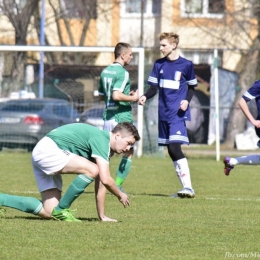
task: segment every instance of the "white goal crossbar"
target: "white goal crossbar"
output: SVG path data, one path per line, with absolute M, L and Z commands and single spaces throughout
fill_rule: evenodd
M 107 52 L 114 53 L 114 47 L 85 47 L 63 46 L 37 46 L 33 45 L 33 46 L 28 45 L 24 46 L 12 45 L 0 45 L 0 51 L 8 51 L 25 52 L 29 51 L 42 52 L 95 52 Z M 144 48 L 140 47 L 132 47 L 133 53 L 138 53 L 138 84 L 139 96 L 143 95 L 144 89 Z M 137 144 L 137 157 L 142 157 L 143 135 L 143 106 L 138 105 L 137 114 L 137 124 L 139 133 L 141 140 Z

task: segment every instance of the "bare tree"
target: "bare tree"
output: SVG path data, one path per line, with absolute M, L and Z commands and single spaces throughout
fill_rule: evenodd
M 26 41 L 28 28 L 32 16 L 35 10 L 38 6 L 39 0 L 33 0 L 21 1 L 17 5 L 17 1 L 6 0 L 2 0 L 2 4 L 1 8 L 3 13 L 7 16 L 10 22 L 14 28 L 15 34 L 15 45 L 26 45 L 27 43 Z M 24 77 L 24 68 L 27 61 L 27 56 L 26 52 L 15 52 L 13 58 L 13 64 L 11 74 L 12 79 L 14 80 L 14 84 L 19 88 L 19 85 L 22 84 Z M 24 2 L 24 5 L 20 4 Z
M 80 0 L 76 1 L 66 0 L 48 0 L 48 3 L 51 8 L 54 17 L 50 17 L 50 20 L 46 19 L 46 27 L 52 28 L 56 28 L 55 35 L 58 39 L 58 43 L 62 46 L 82 46 L 91 45 L 86 41 L 90 35 L 94 38 L 97 37 L 96 30 L 92 31 L 90 27 L 91 21 L 96 19 L 101 16 L 108 16 L 108 23 L 114 9 L 120 5 L 120 0 L 105 0 L 101 1 L 95 0 Z M 63 63 L 74 64 L 80 64 L 93 63 L 93 60 L 95 60 L 97 54 L 93 53 L 64 53 L 56 55 L 56 60 L 61 60 L 62 58 Z M 55 58 L 49 56 L 47 61 L 51 61 L 55 62 Z M 53 37 L 50 35 L 46 35 L 45 40 L 48 46 L 48 37 Z M 75 27 L 76 29 L 80 26 L 81 29 L 75 33 Z M 58 55 L 62 55 L 62 57 L 58 57 Z M 39 26 L 34 27 L 39 29 Z
M 231 112 L 226 135 L 225 146 L 230 148 L 234 147 L 235 135 L 242 132 L 245 131 L 246 119 L 242 111 L 238 107 L 238 102 L 244 92 L 250 87 L 257 77 L 257 69 L 260 63 L 259 54 L 260 49 L 259 40 L 260 30 L 258 25 L 260 22 L 260 4 L 259 0 L 250 0 L 252 1 L 243 0 L 239 1 L 235 8 L 229 6 L 223 7 L 223 3 L 227 3 L 227 1 L 218 0 L 220 1 L 214 1 L 214 6 L 210 6 L 216 10 L 225 10 L 224 13 L 223 18 L 219 19 L 209 19 L 207 24 L 203 23 L 198 19 L 192 19 L 192 14 L 189 20 L 202 32 L 213 39 L 213 44 L 216 48 L 220 48 L 230 52 L 237 53 L 241 56 L 236 69 L 235 69 L 239 76 L 238 84 L 240 90 L 236 93 L 236 97 L 232 106 Z
M 247 37 L 246 40 L 248 40 L 250 45 L 248 51 L 241 51 L 242 56 L 241 60 L 242 66 L 241 72 L 239 74 L 239 81 L 238 83 L 240 88 L 236 96 L 231 113 L 229 124 L 228 123 L 227 136 L 225 141 L 226 147 L 234 147 L 234 142 L 236 134 L 243 132 L 245 129 L 246 122 L 246 118 L 240 109 L 234 109 L 234 107 L 238 107 L 238 102 L 241 97 L 245 91 L 249 88 L 259 75 L 259 71 L 256 70 L 260 67 L 260 49 L 259 45 L 260 33 L 260 27 L 258 26 L 260 22 L 260 1 L 251 1 L 252 5 L 247 5 L 240 9 L 241 11 L 233 15 L 235 23 L 237 21 L 238 30 L 236 30 L 236 33 L 240 31 L 246 32 Z M 242 22 L 245 13 L 248 13 L 250 19 Z M 252 37 L 250 33 L 250 29 L 254 29 L 257 35 Z M 255 26 L 255 21 L 257 21 L 257 26 Z

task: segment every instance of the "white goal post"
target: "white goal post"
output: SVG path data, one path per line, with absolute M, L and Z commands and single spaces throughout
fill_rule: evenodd
M 107 52 L 112 53 L 114 52 L 114 47 L 83 47 L 61 46 L 37 46 L 33 45 L 33 46 L 28 45 L 24 46 L 10 45 L 0 45 L 0 50 L 1 52 L 5 51 L 28 52 L 32 51 L 37 52 L 86 52 L 84 53 L 91 52 L 98 52 L 103 53 Z M 133 53 L 138 53 L 138 84 L 139 96 L 143 95 L 144 89 L 144 48 L 140 47 L 132 47 Z M 137 154 L 136 152 L 137 157 L 141 157 L 143 152 L 142 150 L 143 144 L 143 106 L 138 105 L 137 114 L 137 123 L 138 129 L 141 139 L 137 144 Z

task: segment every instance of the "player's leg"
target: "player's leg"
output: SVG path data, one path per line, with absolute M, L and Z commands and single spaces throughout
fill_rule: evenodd
M 168 145 L 167 144 L 169 154 L 173 162 L 177 176 L 180 181 L 182 185 L 182 190 L 177 193 L 179 197 L 184 197 L 193 198 L 195 195 L 191 182 L 190 171 L 187 159 L 183 153 L 181 148 L 181 144 L 186 143 L 184 144 L 189 144 L 189 140 L 188 140 L 186 127 L 184 121 L 180 121 L 174 123 L 170 122 L 168 123 L 166 122 L 162 123 L 161 131 L 164 132 L 164 137 L 166 138 Z
M 57 174 L 53 175 L 54 174 L 47 174 L 40 168 L 36 165 L 35 161 L 35 157 L 33 152 L 32 160 L 32 164 L 35 178 L 38 189 L 41 194 L 42 199 L 43 207 L 39 213 L 38 215 L 43 218 L 48 219 L 52 219 L 52 214 L 53 210 L 58 204 L 61 197 L 62 185 L 62 179 L 61 175 Z M 50 156 L 42 159 L 39 161 L 43 164 L 45 164 L 45 168 L 44 168 L 47 172 L 52 171 L 51 164 L 48 159 L 54 158 Z M 57 162 L 59 162 L 58 158 L 56 156 Z M 37 147 L 36 149 L 36 150 L 40 147 Z M 39 159 L 39 155 L 37 158 Z
M 132 147 L 129 151 L 124 153 L 118 168 L 116 174 L 116 183 L 118 187 L 118 188 L 122 190 L 122 186 L 130 171 L 131 166 L 132 162 L 132 158 L 134 151 L 134 150 Z
M 62 197 L 56 209 L 60 209 L 69 208 L 70 206 L 76 198 L 82 194 L 89 184 L 91 184 L 97 176 L 99 172 L 97 165 L 86 159 L 80 156 L 73 156 L 69 162 L 67 164 L 60 172 L 61 174 L 74 173 L 79 174 L 72 182 Z
M 177 143 L 171 143 L 166 147 L 168 147 L 168 151 L 170 156 L 173 161 L 178 179 L 179 179 L 181 184 L 182 184 L 183 189 L 176 194 L 181 197 L 194 197 L 195 195 L 194 191 L 191 184 L 190 172 L 187 159 L 184 155 L 181 149 L 181 144 Z
M 48 175 L 39 168 L 33 164 L 33 170 L 37 185 L 42 197 L 42 202 L 38 199 L 30 197 L 18 196 L 0 193 L 0 205 L 12 208 L 17 209 L 26 213 L 31 213 L 39 216 L 46 219 L 52 219 L 51 214 L 54 207 L 58 205 L 61 196 L 62 180 L 60 175 L 56 175 L 54 176 Z
M 39 199 L 31 197 L 21 196 L 12 195 L 4 193 L 0 193 L 0 206 L 7 207 L 19 210 L 26 213 L 30 213 L 36 215 L 38 215 L 41 210 L 42 210 L 43 206 L 42 202 Z
M 38 215 L 44 218 L 50 218 L 50 211 L 49 213 L 45 213 L 42 201 L 38 199 L 30 197 L 18 196 L 1 193 L 0 196 L 0 205 L 7 207 L 13 208 L 27 213 L 31 213 L 35 215 Z M 45 188 L 45 184 L 48 183 L 49 178 L 52 182 L 54 180 L 50 177 L 46 176 L 46 174 L 33 164 L 33 168 L 37 184 L 41 183 L 40 184 L 41 186 Z M 37 145 L 35 149 L 34 149 L 36 154 L 40 154 L 41 144 Z M 55 184 L 51 183 L 50 187 L 46 186 L 47 188 L 45 189 L 51 188 Z M 40 142 L 43 143 L 45 142 Z M 39 184 L 38 187 L 39 188 Z
M 46 195 L 46 199 L 44 205 L 45 212 L 42 213 L 48 215 L 52 207 L 55 208 L 52 213 L 53 218 L 68 221 L 77 221 L 69 209 L 74 200 L 83 193 L 85 188 L 91 183 L 98 173 L 97 165 L 80 156 L 73 154 L 68 151 L 64 151 L 59 148 L 54 141 L 47 137 L 45 137 L 38 143 L 33 152 L 32 156 L 32 160 L 35 176 L 39 191 L 44 195 Z M 58 192 L 62 192 L 62 181 L 61 174 L 79 174 L 73 181 L 64 195 L 61 200 Z M 44 192 L 52 189 L 57 189 L 55 195 L 48 199 L 49 193 L 45 194 Z
M 235 167 L 234 166 L 241 164 L 244 165 L 260 165 L 260 155 L 258 155 L 254 154 L 256 155 L 251 155 L 243 156 L 235 158 L 227 157 L 229 156 L 224 157 L 223 161 L 224 165 L 224 173 L 227 175 L 229 175 L 231 170 Z
M 242 157 L 232 158 L 228 156 L 227 156 L 223 158 L 224 168 L 224 172 L 227 177 L 230 173 L 230 172 L 234 167 L 235 166 L 240 164 L 245 165 L 260 165 L 260 155 L 252 154 L 254 155 L 240 156 Z M 260 130 L 259 128 L 255 128 L 256 135 L 260 138 Z M 257 144 L 260 148 L 260 139 Z
M 46 190 L 41 192 L 43 207 L 41 211 L 40 211 L 38 215 L 43 218 L 48 219 L 52 219 L 52 214 L 53 210 L 58 204 L 61 198 L 61 190 L 59 190 L 58 188 L 54 188 L 52 189 Z M 61 186 L 60 188 L 61 189 Z

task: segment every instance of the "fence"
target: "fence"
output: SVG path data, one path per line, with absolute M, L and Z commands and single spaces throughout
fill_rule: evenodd
M 101 119 L 100 108 L 103 104 L 97 95 L 97 91 L 99 76 L 103 68 L 112 62 L 114 58 L 112 53 L 115 48 L 63 47 L 53 47 L 27 46 L 0 46 L 1 53 L 0 56 L 0 91 L 0 108 L 6 100 L 16 98 L 35 97 L 54 98 L 66 100 L 71 104 L 73 108 L 80 114 L 87 110 L 92 111 L 91 120 L 95 120 L 95 124 L 100 124 Z M 216 136 L 218 133 L 221 142 L 225 141 L 227 124 L 230 116 L 230 111 L 235 97 L 238 78 L 237 74 L 233 72 L 218 68 L 218 83 L 221 87 L 218 94 L 221 101 L 222 102 L 217 109 L 215 94 L 214 72 L 213 64 L 195 65 L 195 71 L 199 84 L 194 97 L 190 105 L 193 120 L 187 123 L 189 138 L 191 143 L 208 144 L 212 144 L 217 141 Z M 143 154 L 163 154 L 157 145 L 158 127 L 157 111 L 158 111 L 157 97 L 152 98 L 144 108 L 133 103 L 133 114 L 141 136 L 142 141 L 138 143 L 137 154 L 139 157 Z M 127 68 L 134 89 L 138 87 L 140 95 L 148 88 L 145 83 L 152 68 L 152 64 L 145 64 L 144 59 L 144 52 L 143 48 L 132 48 L 136 55 L 132 63 Z M 19 70 L 15 61 L 19 57 L 19 53 L 26 53 L 26 57 L 24 60 L 23 71 Z M 39 71 L 40 66 L 39 62 L 40 52 L 44 52 L 44 77 L 42 80 Z M 216 116 L 217 114 L 220 125 L 219 133 L 216 132 Z M 14 127 L 10 122 L 10 129 Z M 16 80 L 19 78 L 23 80 Z M 44 84 L 41 83 L 43 79 Z
M 56 97 L 70 100 L 78 108 L 80 112 L 87 107 L 89 103 L 95 101 L 95 93 L 97 90 L 97 81 L 101 70 L 110 63 L 113 59 L 111 54 L 115 48 L 95 47 L 55 47 L 33 46 L 1 46 L 0 48 L 3 52 L 0 61 L 2 70 L 0 80 L 1 97 L 9 98 L 12 92 L 9 90 L 24 90 L 30 93 L 34 93 L 41 98 L 50 97 Z M 133 52 L 138 54 L 138 58 L 136 62 L 135 84 L 138 85 L 140 94 L 142 94 L 144 81 L 143 77 L 144 59 L 144 48 L 132 48 Z M 142 156 L 143 112 L 143 108 L 138 105 L 137 122 L 141 139 L 137 145 L 137 156 Z M 51 63 L 44 63 L 44 80 L 38 68 L 39 64 L 41 69 L 43 65 L 38 63 L 39 59 L 43 52 L 46 58 L 52 61 Z M 17 79 L 24 79 L 21 84 L 21 80 L 15 80 L 14 75 L 18 75 Z M 24 66 L 24 72 L 18 69 Z M 67 67 L 67 72 L 62 78 L 62 76 Z

